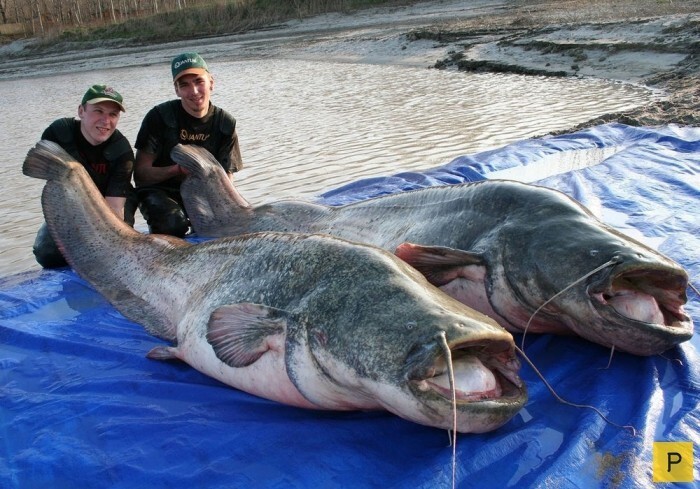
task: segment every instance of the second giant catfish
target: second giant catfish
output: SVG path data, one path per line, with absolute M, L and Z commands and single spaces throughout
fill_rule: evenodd
M 574 334 L 599 344 L 639 355 L 655 355 L 693 337 L 693 322 L 684 310 L 688 275 L 676 262 L 599 221 L 585 207 L 557 190 L 510 181 L 490 181 L 426 188 L 371 199 L 333 208 L 299 200 L 284 200 L 253 207 L 240 195 L 212 156 L 200 147 L 176 145 L 171 158 L 189 172 L 181 191 L 194 230 L 203 237 L 232 236 L 250 232 L 271 231 L 323 233 L 388 249 L 423 273 L 430 281 L 452 297 L 489 316 L 511 332 Z

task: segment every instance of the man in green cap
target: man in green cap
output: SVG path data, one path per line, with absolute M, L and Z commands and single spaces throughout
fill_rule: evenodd
M 175 92 L 178 98 L 155 106 L 145 116 L 136 139 L 136 158 L 134 176 L 140 209 L 148 224 L 150 232 L 183 237 L 188 231 L 190 224 L 181 198 L 180 187 L 186 172 L 171 160 L 170 153 L 176 144 L 192 144 L 204 147 L 215 157 L 230 177 L 243 166 L 236 129 L 236 121 L 229 113 L 211 103 L 211 96 L 214 86 L 214 80 L 205 61 L 196 52 L 188 52 L 177 56 L 170 62 Z
M 93 85 L 86 92 L 78 108 L 78 119 L 69 117 L 56 120 L 43 132 L 41 139 L 49 140 L 58 144 L 84 166 L 109 206 L 119 218 L 133 226 L 136 207 L 136 197 L 131 181 L 134 163 L 134 154 L 130 143 L 116 128 L 120 118 L 121 112 L 125 112 L 122 96 L 114 89 L 106 85 Z M 66 262 L 44 223 L 39 230 L 32 249 L 38 262 L 43 268 L 53 268 L 67 266 Z

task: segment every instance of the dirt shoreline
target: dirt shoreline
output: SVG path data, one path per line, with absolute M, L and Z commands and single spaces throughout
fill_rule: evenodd
M 98 69 L 111 65 L 162 63 L 184 48 L 198 50 L 208 59 L 234 59 L 263 56 L 327 60 L 345 62 L 410 65 L 452 70 L 506 72 L 537 76 L 593 77 L 643 85 L 658 91 L 662 95 L 657 101 L 625 113 L 607 114 L 562 132 L 568 132 L 607 122 L 649 126 L 669 124 L 700 126 L 700 1 L 656 0 L 573 0 L 479 0 L 471 1 L 439 0 L 417 3 L 407 7 L 375 8 L 350 14 L 329 14 L 243 34 L 143 46 L 115 43 L 108 45 L 55 45 L 48 51 L 37 53 L 28 40 L 0 47 L 0 54 L 13 60 L 0 69 L 0 79 L 50 74 L 76 68 L 77 59 L 83 70 Z
M 636 126 L 649 126 L 671 124 L 700 126 L 700 2 L 623 1 L 619 2 L 515 1 L 505 10 L 486 18 L 452 22 L 415 31 L 410 35 L 416 39 L 426 39 L 461 44 L 460 49 L 453 50 L 448 57 L 436 63 L 436 68 L 469 71 L 489 71 L 519 73 L 537 76 L 589 76 L 640 84 L 664 93 L 662 100 L 622 113 L 606 114 L 569 130 L 573 131 L 608 122 L 618 122 Z

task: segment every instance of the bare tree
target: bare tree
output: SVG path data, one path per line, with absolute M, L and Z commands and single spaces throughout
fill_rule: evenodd
M 74 0 L 74 7 L 76 23 L 79 25 L 82 23 L 82 17 L 80 7 L 80 3 L 78 0 Z
M 39 0 L 35 0 L 36 16 L 38 19 L 41 34 L 43 35 L 44 33 L 44 28 L 42 19 L 42 15 L 41 8 L 39 2 Z M 36 29 L 34 25 L 34 17 L 32 17 L 32 22 L 33 32 L 36 33 Z

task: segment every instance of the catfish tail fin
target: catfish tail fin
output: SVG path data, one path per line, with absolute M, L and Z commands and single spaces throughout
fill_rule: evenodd
M 171 151 L 171 158 L 174 162 L 187 170 L 192 175 L 199 178 L 202 178 L 216 170 L 217 167 L 221 168 L 219 163 L 209 151 L 202 147 L 194 145 L 187 145 L 177 144 Z
M 213 237 L 245 233 L 254 214 L 254 210 L 238 191 L 224 169 L 211 153 L 204 148 L 194 145 L 182 145 L 178 144 L 171 151 L 171 159 L 187 170 L 187 175 L 180 188 L 182 199 L 193 228 L 198 235 L 206 237 Z
M 74 158 L 67 153 L 56 143 L 46 140 L 41 140 L 33 148 L 29 150 L 22 167 L 23 174 L 32 177 L 47 180 L 58 180 L 67 176 L 70 172 Z

